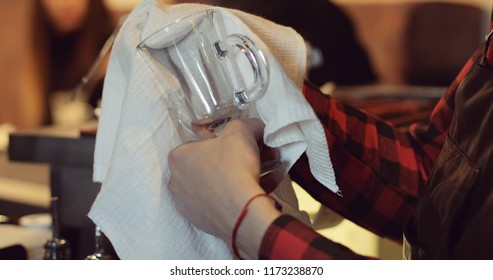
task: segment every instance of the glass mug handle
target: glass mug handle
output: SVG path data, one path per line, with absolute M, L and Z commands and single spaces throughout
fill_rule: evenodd
M 234 105 L 240 109 L 244 109 L 248 106 L 250 102 L 255 100 L 261 96 L 265 91 L 269 82 L 269 68 L 266 59 L 262 53 L 257 47 L 252 40 L 250 40 L 247 36 L 240 34 L 234 34 L 228 36 L 225 41 L 218 41 L 214 43 L 214 50 L 219 59 L 225 58 L 231 49 L 231 47 L 239 48 L 242 53 L 246 56 L 253 72 L 253 83 L 251 87 L 246 89 L 244 88 L 234 89 Z

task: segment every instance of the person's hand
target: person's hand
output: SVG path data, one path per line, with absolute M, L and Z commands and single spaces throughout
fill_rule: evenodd
M 216 138 L 186 143 L 173 150 L 168 157 L 171 174 L 169 187 L 175 201 L 178 212 L 202 230 L 219 237 L 228 242 L 230 241 L 233 227 L 243 206 L 251 197 L 264 191 L 259 184 L 260 165 L 259 148 L 258 143 L 262 143 L 263 125 L 259 120 L 234 120 L 228 123 L 220 135 Z M 249 206 L 250 211 L 239 232 L 239 245 L 243 244 L 244 250 L 253 250 L 247 254 L 254 258 L 261 239 L 270 222 L 279 214 L 275 209 L 271 200 L 267 198 L 259 198 Z M 251 230 L 255 232 L 254 236 L 241 231 Z M 250 222 L 254 222 L 247 227 Z

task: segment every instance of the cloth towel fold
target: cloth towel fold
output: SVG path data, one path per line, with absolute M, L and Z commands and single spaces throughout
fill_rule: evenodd
M 119 257 L 123 259 L 229 259 L 233 257 L 228 245 L 221 240 L 197 229 L 177 213 L 167 187 L 170 176 L 167 161 L 167 154 L 182 141 L 164 103 L 162 88 L 154 77 L 152 71 L 138 52 L 137 47 L 149 35 L 179 19 L 201 10 L 213 8 L 226 20 L 228 32 L 244 34 L 260 45 L 270 64 L 270 83 L 264 96 L 256 102 L 258 117 L 266 124 L 264 140 L 267 145 L 279 149 L 287 172 L 303 152 L 307 153 L 312 173 L 323 184 L 334 192 L 338 191 L 322 126 L 311 108 L 302 95 L 300 89 L 305 76 L 306 54 L 304 41 L 293 29 L 280 26 L 262 18 L 239 11 L 197 4 L 167 5 L 158 0 L 144 0 L 131 12 L 116 39 L 108 67 L 103 93 L 102 110 L 96 142 L 93 179 L 102 183 L 102 187 L 89 213 L 89 217 L 97 224 L 111 241 Z M 297 199 L 290 183 L 278 186 L 274 194 L 280 201 L 288 204 L 292 215 L 307 218 L 298 209 Z

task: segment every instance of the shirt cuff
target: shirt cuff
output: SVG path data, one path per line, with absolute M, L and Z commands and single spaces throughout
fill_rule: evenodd
M 308 226 L 288 215 L 281 215 L 268 228 L 263 238 L 259 251 L 259 259 L 299 260 L 304 259 L 369 259 L 366 257 L 357 255 L 348 248 L 340 244 L 334 242 L 324 237 Z

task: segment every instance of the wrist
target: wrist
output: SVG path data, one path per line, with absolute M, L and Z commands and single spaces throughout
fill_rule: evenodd
M 233 246 L 237 246 L 239 249 L 240 253 L 239 253 L 242 258 L 254 259 L 258 259 L 258 254 L 262 240 L 267 230 L 275 219 L 279 217 L 281 213 L 275 206 L 275 201 L 270 197 L 262 194 L 257 197 L 253 196 L 254 199 L 246 206 L 245 210 L 246 212 L 244 217 L 239 217 L 236 227 L 237 232 L 236 233 L 235 240 L 233 240 Z

